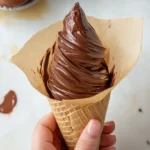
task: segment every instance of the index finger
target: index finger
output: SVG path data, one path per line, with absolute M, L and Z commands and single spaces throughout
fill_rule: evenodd
M 45 116 L 38 122 L 37 127 L 40 126 L 42 126 L 52 131 L 53 133 L 55 131 L 57 126 L 56 121 L 52 112 L 49 113 L 49 114 Z
M 55 119 L 53 115 L 53 113 L 49 113 L 49 114 L 42 118 L 38 123 L 35 128 L 35 129 L 33 133 L 32 142 L 32 149 L 34 150 L 38 150 L 38 149 L 42 150 L 44 148 L 40 148 L 44 146 L 44 142 L 45 144 L 46 142 L 47 146 L 52 146 L 51 143 L 53 143 L 53 133 L 56 129 L 57 125 Z

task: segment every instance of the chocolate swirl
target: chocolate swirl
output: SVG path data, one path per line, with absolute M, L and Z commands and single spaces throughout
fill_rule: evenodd
M 28 2 L 28 1 L 32 1 L 30 0 L 0 0 L 0 6 L 5 6 L 13 8 L 12 7 L 20 6 Z
M 69 99 L 84 98 L 92 96 L 104 90 L 110 86 L 110 75 L 108 71 L 107 65 L 104 60 L 105 56 L 105 50 L 94 29 L 88 22 L 84 13 L 79 4 L 80 3 L 76 3 L 72 10 L 70 12 L 65 18 L 63 22 L 64 26 L 62 31 L 58 33 L 58 38 L 53 48 L 54 52 L 54 57 L 52 63 L 50 67 L 46 69 L 49 77 L 46 83 L 47 88 L 54 98 L 60 100 L 65 99 Z

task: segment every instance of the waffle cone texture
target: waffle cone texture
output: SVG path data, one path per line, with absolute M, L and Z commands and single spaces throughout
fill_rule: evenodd
M 50 105 L 51 107 L 57 122 L 62 134 L 69 149 L 69 150 L 73 150 L 74 149 L 79 138 L 84 128 L 90 120 L 91 119 L 96 119 L 100 121 L 103 129 L 104 122 L 107 110 L 108 104 L 109 104 L 110 94 L 108 94 L 105 98 L 101 100 L 94 103 L 88 103 L 84 106 L 81 106 L 79 102 L 79 104 L 72 104 L 66 105 L 64 101 L 56 101 L 49 99 Z

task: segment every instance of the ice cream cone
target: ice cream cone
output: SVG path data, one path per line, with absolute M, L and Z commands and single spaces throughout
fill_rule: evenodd
M 143 18 L 137 18 L 115 19 L 109 20 L 97 19 L 92 17 L 88 17 L 88 20 L 95 30 L 106 48 L 108 53 L 106 61 L 110 71 L 115 65 L 115 71 L 114 69 L 115 77 L 115 81 L 112 87 L 103 91 L 96 95 L 92 97 L 81 99 L 69 100 L 65 100 L 59 101 L 50 98 L 43 81 L 43 79 L 40 71 L 41 67 L 41 61 L 47 50 L 51 48 L 57 38 L 58 33 L 62 28 L 62 22 L 59 22 L 39 32 L 30 39 L 16 56 L 13 57 L 11 61 L 21 69 L 22 69 L 28 78 L 33 87 L 48 98 L 58 124 L 66 142 L 69 148 L 73 149 L 83 129 L 89 120 L 93 118 L 100 120 L 102 127 L 103 126 L 107 109 L 109 102 L 110 94 L 113 89 L 122 79 L 128 75 L 128 74 L 136 64 L 141 53 L 142 48 L 143 22 Z
M 97 100 L 97 102 L 87 102 L 83 107 L 80 103 L 80 102 L 77 104 L 66 104 L 65 101 L 61 101 L 53 100 L 49 99 L 50 105 L 51 107 L 57 122 L 63 136 L 68 146 L 69 150 L 70 150 L 74 149 L 78 139 L 82 131 L 89 121 L 91 118 L 96 119 L 100 121 L 102 126 L 101 131 L 102 131 L 106 114 L 108 105 L 109 103 L 110 94 L 108 94 L 105 98 L 101 100 Z

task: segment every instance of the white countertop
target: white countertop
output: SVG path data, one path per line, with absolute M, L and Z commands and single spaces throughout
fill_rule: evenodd
M 4 12 L 0 11 L 0 99 L 11 89 L 16 91 L 18 98 L 18 102 L 13 112 L 9 115 L 0 114 L 0 150 L 30 150 L 31 140 L 31 135 L 35 125 L 41 117 L 50 111 L 48 103 L 45 97 L 32 88 L 24 74 L 15 66 L 8 62 L 12 55 L 18 52 L 19 50 L 33 34 L 42 29 L 59 20 L 62 20 L 77 0 L 41 0 L 41 2 L 29 9 L 19 12 Z M 140 59 L 138 63 L 131 73 L 123 80 L 113 92 L 112 95 L 107 116 L 107 120 L 115 120 L 116 124 L 117 145 L 116 143 L 117 150 L 150 150 L 150 145 L 147 145 L 146 141 L 150 139 L 150 120 L 149 116 L 150 110 L 149 108 L 150 104 L 150 88 L 149 86 L 150 82 L 149 78 L 150 74 L 150 42 L 149 38 L 150 32 L 150 0 L 124 0 L 126 1 L 118 0 L 79 0 L 80 3 L 87 15 L 102 18 L 114 18 L 136 16 L 144 16 L 144 30 L 143 51 Z M 144 111 L 141 113 L 137 110 L 140 108 Z

